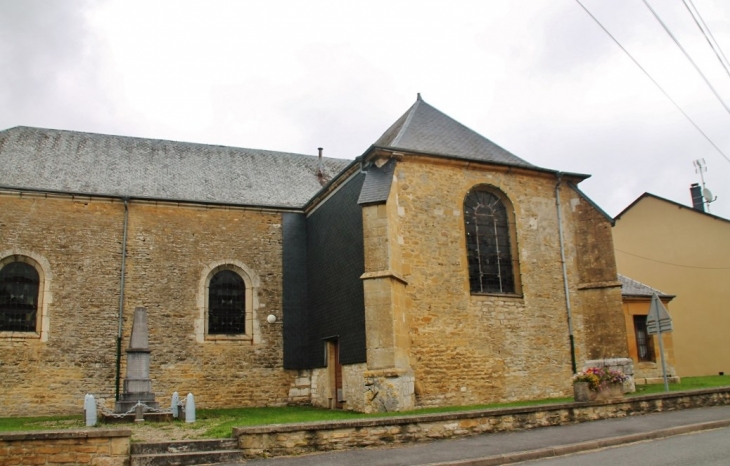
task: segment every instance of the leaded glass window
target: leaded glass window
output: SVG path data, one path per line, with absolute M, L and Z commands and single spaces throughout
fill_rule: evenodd
M 22 262 L 11 262 L 0 268 L 0 331 L 35 332 L 36 328 L 40 279 L 37 271 L 32 265 Z
M 513 262 L 509 216 L 505 205 L 497 195 L 485 189 L 475 188 L 467 194 L 464 204 L 466 239 L 470 285 L 471 293 L 495 293 L 512 294 L 516 293 L 515 278 L 515 268 Z
M 245 334 L 245 284 L 241 276 L 231 270 L 223 270 L 216 273 L 210 280 L 208 302 L 208 334 Z

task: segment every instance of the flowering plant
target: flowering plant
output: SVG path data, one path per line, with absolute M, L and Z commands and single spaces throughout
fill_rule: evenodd
M 589 388 L 593 391 L 600 391 L 604 388 L 610 385 L 617 385 L 622 384 L 629 378 L 621 372 L 607 369 L 592 367 L 578 373 L 573 376 L 573 383 L 586 382 L 589 384 Z

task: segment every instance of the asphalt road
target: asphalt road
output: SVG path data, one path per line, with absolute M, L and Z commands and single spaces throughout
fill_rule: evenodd
M 719 429 L 642 442 L 590 452 L 555 458 L 519 463 L 523 465 L 555 466 L 616 465 L 624 465 L 639 464 L 643 466 L 730 466 L 730 428 Z

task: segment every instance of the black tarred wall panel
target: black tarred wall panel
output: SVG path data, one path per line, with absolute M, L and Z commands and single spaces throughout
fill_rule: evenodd
M 325 366 L 325 339 L 338 337 L 341 364 L 366 363 L 364 304 L 363 284 L 360 277 L 364 272 L 364 251 L 362 213 L 361 207 L 357 202 L 366 175 L 359 174 L 349 181 L 305 219 L 302 214 L 283 214 L 283 268 L 284 344 L 284 367 L 288 369 L 303 369 Z
M 282 217 L 283 255 L 283 321 L 284 367 L 288 369 L 302 369 L 307 368 L 306 355 L 311 344 L 312 320 L 308 311 L 307 284 L 307 263 L 306 218 L 304 214 L 284 213 Z

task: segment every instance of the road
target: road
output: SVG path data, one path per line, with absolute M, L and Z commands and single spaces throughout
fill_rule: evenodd
M 523 465 L 556 466 L 567 466 L 640 464 L 642 466 L 730 466 L 730 428 L 719 429 L 648 441 L 562 457 L 519 463 Z

